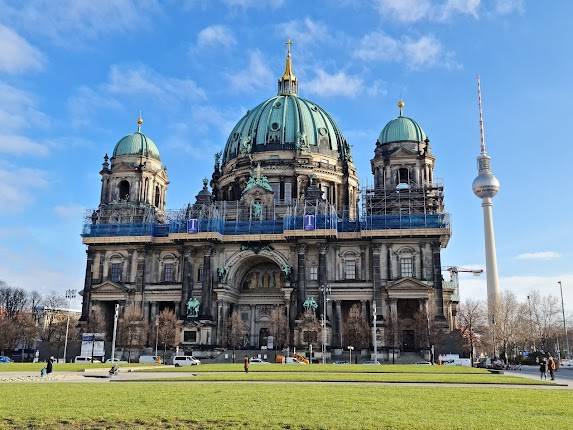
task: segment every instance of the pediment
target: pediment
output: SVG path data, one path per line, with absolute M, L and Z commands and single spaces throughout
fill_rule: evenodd
M 401 158 L 399 157 L 405 158 L 409 158 L 413 156 L 417 156 L 418 155 L 418 151 L 414 149 L 411 149 L 401 146 L 389 154 L 390 155 L 394 158 Z
M 96 286 L 92 286 L 91 291 L 99 293 L 124 293 L 129 292 L 130 288 L 110 281 L 106 281 Z
M 400 291 L 421 290 L 425 290 L 429 291 L 433 289 L 426 284 L 416 279 L 407 277 L 409 278 L 402 278 L 398 280 L 394 281 L 390 283 L 386 286 L 387 290 L 392 291 Z

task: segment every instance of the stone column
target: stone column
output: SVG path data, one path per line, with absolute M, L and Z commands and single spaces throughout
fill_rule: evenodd
M 187 303 L 192 296 L 193 280 L 192 255 L 192 251 L 188 247 L 182 246 L 180 252 L 181 281 L 182 287 L 181 296 L 180 311 L 181 319 L 185 319 L 187 312 Z
M 382 247 L 377 244 L 372 244 L 372 269 L 373 291 L 373 302 L 376 303 L 377 308 L 380 308 L 381 302 L 380 300 L 381 296 L 381 258 L 381 251 Z
M 219 299 L 218 301 L 217 299 L 217 333 L 216 342 L 218 346 L 221 346 L 223 342 L 223 300 Z
M 212 287 L 211 264 L 211 260 L 212 248 L 208 246 L 204 248 L 203 257 L 202 286 L 201 314 L 200 318 L 206 320 L 212 320 Z
M 422 278 L 422 265 L 421 250 L 419 246 L 415 254 L 415 278 L 419 280 L 423 279 Z
M 305 258 L 305 254 L 306 246 L 303 244 L 299 244 L 297 247 L 298 260 L 297 271 L 297 312 L 299 316 L 304 312 L 303 306 L 306 296 L 306 275 Z
M 250 342 L 249 342 L 251 346 L 256 346 L 255 343 L 255 321 L 256 305 L 251 305 L 250 308 Z
M 145 280 L 145 276 L 146 258 L 148 253 L 148 249 L 139 249 L 137 255 L 137 264 L 135 284 L 136 284 L 136 290 L 140 295 L 140 307 L 142 316 L 144 312 L 144 308 Z
M 86 252 L 87 257 L 83 291 L 82 306 L 81 321 L 88 321 L 89 317 L 90 310 L 90 306 L 92 278 L 92 266 L 94 258 L 94 252 L 88 249 Z
M 125 283 L 131 283 L 132 281 L 132 268 L 133 254 L 133 250 L 129 250 L 128 253 L 127 264 L 125 280 Z
M 318 277 L 319 289 L 319 312 L 320 318 L 323 314 L 324 304 L 324 290 L 327 286 L 327 260 L 328 244 L 320 244 L 319 255 Z
M 336 324 L 335 335 L 336 339 L 335 340 L 334 345 L 340 348 L 342 348 L 342 316 L 341 301 L 339 300 L 335 302 Z
M 393 298 L 390 301 L 391 316 L 392 320 L 393 332 L 392 347 L 397 348 L 399 345 L 399 333 L 400 329 L 399 324 L 397 308 L 397 299 Z
M 429 243 L 425 243 L 423 247 L 421 247 L 422 255 L 423 279 L 427 281 L 431 281 L 433 277 L 432 274 L 432 254 L 431 247 Z
M 379 272 L 380 280 L 387 280 L 389 279 L 388 272 L 388 246 L 384 243 L 380 245 L 379 252 L 380 257 L 379 262 L 380 269 Z
M 441 262 L 440 247 L 439 243 L 436 243 L 433 248 L 433 263 L 434 283 L 435 295 L 436 315 L 436 319 L 445 319 L 444 315 L 443 300 L 442 280 L 441 271 Z
M 367 302 L 366 300 L 361 300 L 361 309 L 363 317 L 368 321 L 369 321 L 368 315 Z
M 395 247 L 391 245 L 389 253 L 390 254 L 391 270 L 391 280 L 395 280 L 399 278 L 398 262 L 398 257 L 395 253 L 394 248 Z

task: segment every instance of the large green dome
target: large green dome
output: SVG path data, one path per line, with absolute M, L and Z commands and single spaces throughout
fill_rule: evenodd
M 389 144 L 389 143 L 406 141 L 413 142 L 423 142 L 427 137 L 425 133 L 418 123 L 411 118 L 400 115 L 386 124 L 379 136 L 378 141 L 381 144 Z
M 269 151 L 305 149 L 332 155 L 342 159 L 350 159 L 349 146 L 333 120 L 327 112 L 315 103 L 299 97 L 294 93 L 280 94 L 265 101 L 246 113 L 233 129 L 227 141 L 223 155 L 223 164 L 243 153 Z
M 132 134 L 123 137 L 116 145 L 113 152 L 113 157 L 128 155 L 134 155 L 154 158 L 160 160 L 159 151 L 154 141 L 139 131 L 137 131 Z

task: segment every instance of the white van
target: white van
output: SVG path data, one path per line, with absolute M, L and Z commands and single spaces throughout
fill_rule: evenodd
M 81 356 L 76 356 L 74 360 L 74 363 L 92 363 L 92 359 L 91 357 Z M 93 363 L 101 363 L 101 361 L 94 358 L 93 361 Z
M 197 359 L 192 356 L 174 356 L 172 362 L 172 364 L 176 367 L 186 366 L 197 365 L 201 364 L 200 360 Z

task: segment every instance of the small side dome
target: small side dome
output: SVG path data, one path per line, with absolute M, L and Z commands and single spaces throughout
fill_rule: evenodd
M 113 157 L 125 155 L 141 155 L 141 156 L 154 158 L 160 160 L 159 151 L 154 141 L 140 132 L 136 132 L 122 138 L 116 145 L 113 152 Z
M 144 123 L 140 113 L 137 122 L 137 131 L 120 139 L 115 146 L 113 153 L 113 157 L 134 155 L 154 158 L 160 160 L 159 150 L 153 140 L 145 135 L 141 131 L 141 125 Z
M 421 142 L 426 140 L 427 136 L 419 124 L 411 118 L 402 115 L 402 110 L 404 106 L 404 102 L 401 99 L 397 104 L 400 111 L 399 116 L 386 124 L 379 136 L 378 141 L 381 144 L 386 144 L 405 141 L 414 142 Z

